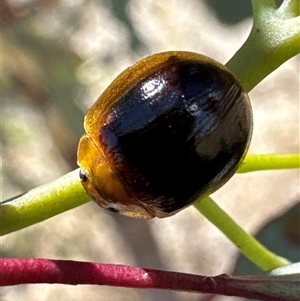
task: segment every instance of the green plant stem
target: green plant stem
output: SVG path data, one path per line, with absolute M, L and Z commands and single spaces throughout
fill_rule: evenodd
M 237 171 L 237 173 L 243 173 L 262 170 L 288 169 L 300 168 L 300 154 L 247 154 L 245 159 Z
M 270 270 L 282 266 L 289 264 L 289 261 L 285 259 L 278 256 L 267 249 L 252 236 L 245 231 L 228 216 L 210 197 L 208 197 L 202 200 L 197 200 L 194 205 L 206 218 L 218 228 L 240 249 L 242 253 L 258 266 L 264 270 Z
M 83 188 L 80 182 L 79 175 L 79 168 L 54 181 L 29 191 L 29 192 L 20 196 L 13 200 L 1 204 L 0 209 L 0 235 L 4 235 L 9 233 L 26 227 L 42 221 L 63 212 L 83 204 L 90 200 Z
M 275 4 L 273 0 L 252 0 L 254 21 L 252 29 L 249 36 L 244 44 L 235 54 L 232 58 L 226 65 L 241 81 L 246 91 L 249 92 L 269 74 L 279 67 L 280 65 L 300 52 L 300 29 L 299 2 L 294 0 L 290 1 L 284 1 L 280 8 L 276 9 Z
M 36 188 L 27 193 L 0 204 L 0 236 L 16 231 L 44 220 L 68 210 L 84 204 L 90 200 L 80 182 L 79 173 L 79 169 L 77 169 L 49 183 Z M 238 171 L 242 173 L 261 170 L 275 169 L 299 168 L 300 154 L 264 154 L 260 155 L 254 154 L 248 154 Z

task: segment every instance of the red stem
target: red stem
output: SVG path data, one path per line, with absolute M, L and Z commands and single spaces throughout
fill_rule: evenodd
M 251 289 L 251 285 L 257 285 L 258 280 L 252 279 L 239 279 L 225 275 L 221 275 L 214 277 L 208 277 L 190 274 L 165 271 L 121 265 L 81 262 L 61 260 L 14 258 L 0 259 L 0 286 L 35 283 L 55 283 L 75 285 L 82 284 L 115 286 L 124 287 L 165 289 L 193 292 L 257 298 L 268 301 L 275 300 L 274 296 Z M 291 300 L 284 297 L 275 295 L 277 301 L 282 301 Z

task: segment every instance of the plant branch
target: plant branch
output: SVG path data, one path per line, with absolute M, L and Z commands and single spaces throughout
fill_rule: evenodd
M 36 188 L 12 200 L 0 204 L 0 235 L 4 235 L 9 233 L 26 227 L 42 221 L 63 212 L 81 205 L 89 201 L 90 200 L 83 188 L 80 182 L 79 175 L 79 169 L 77 169 L 51 182 Z
M 237 171 L 237 173 L 243 173 L 255 171 L 268 170 L 287 169 L 291 169 L 300 168 L 300 154 L 247 154 L 243 162 Z
M 250 91 L 268 75 L 276 69 L 282 64 L 300 52 L 300 29 L 299 2 L 294 0 L 288 1 L 284 1 L 279 9 L 276 9 L 275 4 L 273 0 L 252 0 L 254 21 L 250 34 L 243 46 L 238 50 L 232 58 L 226 65 L 241 81 L 246 91 Z
M 0 259 L 0 286 L 34 283 L 56 283 L 74 285 L 84 284 L 139 288 L 164 289 L 200 293 L 207 293 L 231 296 L 236 296 L 252 298 L 268 301 L 274 300 L 283 301 L 291 301 L 298 300 L 299 286 L 300 282 L 297 275 L 290 277 L 290 275 L 276 276 L 265 275 L 253 277 L 254 276 L 241 276 L 231 277 L 225 274 L 213 277 L 209 277 L 197 275 L 121 265 L 69 261 L 59 260 L 15 258 L 9 258 L 5 259 Z M 288 282 L 289 287 L 288 291 L 282 292 L 284 285 Z
M 77 169 L 51 182 L 36 188 L 22 195 L 0 204 L 0 236 L 16 231 L 39 222 L 88 202 L 90 200 L 80 182 L 79 175 L 79 169 Z M 237 172 L 242 173 L 257 171 L 262 170 L 300 168 L 300 154 L 247 154 L 244 161 Z
M 256 240 L 253 236 L 249 234 L 244 230 L 229 216 L 209 197 L 202 200 L 197 200 L 194 205 L 205 217 L 219 229 L 239 248 L 242 253 L 254 263 L 258 266 L 264 270 L 270 270 L 282 266 L 289 264 L 289 261 L 284 258 L 280 257 L 273 253 Z

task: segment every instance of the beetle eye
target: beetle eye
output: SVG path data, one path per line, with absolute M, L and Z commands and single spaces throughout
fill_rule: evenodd
M 84 182 L 88 181 L 88 178 L 86 170 L 82 168 L 80 168 L 79 175 L 80 178 L 82 182 Z
M 120 213 L 120 211 L 116 208 L 112 207 L 108 207 L 104 209 L 108 211 L 111 213 Z

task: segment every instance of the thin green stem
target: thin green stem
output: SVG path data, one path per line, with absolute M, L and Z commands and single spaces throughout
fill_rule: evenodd
M 79 168 L 54 181 L 32 190 L 27 193 L 13 199 L 0 204 L 0 236 L 13 232 L 42 221 L 56 215 L 81 205 L 89 201 L 89 198 L 85 192 L 80 182 L 79 175 Z M 300 154 L 248 154 L 238 171 L 240 173 L 251 172 L 261 170 L 300 168 Z
M 300 154 L 247 154 L 243 162 L 237 171 L 239 173 L 243 173 L 262 170 L 288 169 L 300 168 Z
M 79 168 L 54 181 L 36 188 L 17 198 L 0 204 L 0 235 L 4 235 L 42 221 L 63 212 L 83 204 L 89 201 L 89 198 L 85 192 L 80 182 L 79 175 Z
M 274 1 L 270 0 L 252 0 L 253 8 L 254 21 L 252 29 L 248 38 L 244 44 L 235 54 L 232 58 L 226 65 L 241 81 L 246 91 L 250 91 L 268 75 L 289 59 L 296 55 L 300 52 L 300 28 L 299 5 L 297 6 L 294 1 L 284 1 L 280 8 L 276 9 Z
M 252 236 L 245 231 L 235 222 L 209 197 L 202 200 L 197 200 L 194 205 L 205 217 L 219 229 L 240 249 L 242 253 L 258 266 L 264 270 L 270 270 L 282 266 L 289 264 L 289 261 L 285 259 L 278 256 L 267 249 Z

